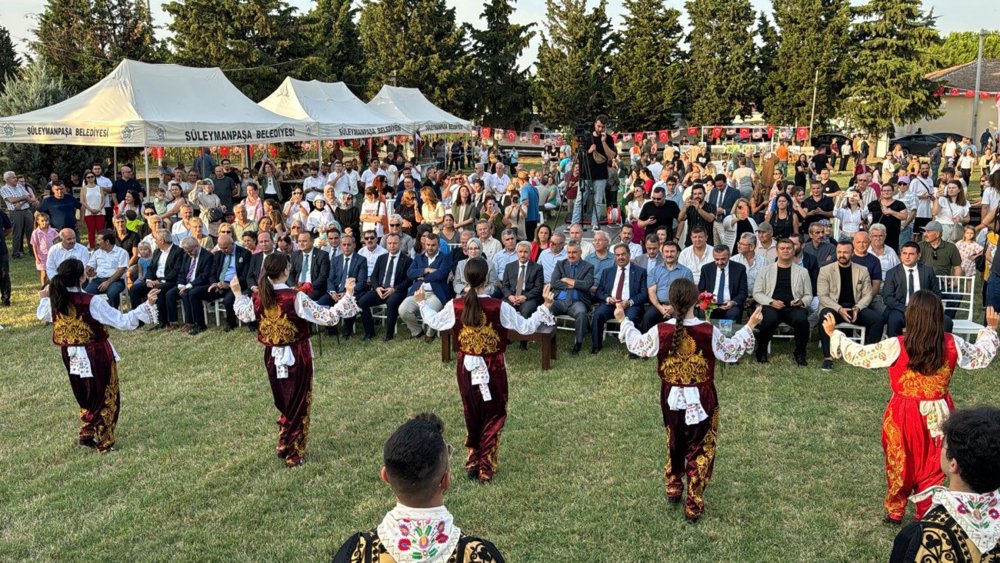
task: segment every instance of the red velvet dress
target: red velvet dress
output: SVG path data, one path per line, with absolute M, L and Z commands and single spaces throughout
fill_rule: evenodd
M 464 303 L 464 298 L 453 299 L 455 322 L 454 331 L 458 335 L 457 358 L 457 377 L 467 430 L 466 446 L 468 450 L 465 468 L 470 472 L 478 471 L 480 480 L 489 480 L 494 476 L 498 465 L 497 458 L 500 437 L 507 415 L 508 385 L 505 359 L 504 355 L 507 342 L 507 329 L 502 326 L 500 312 L 502 302 L 496 298 L 480 297 L 479 302 L 485 314 L 485 324 L 481 327 L 464 327 L 461 321 Z M 485 401 L 481 385 L 472 385 L 472 374 L 464 366 L 465 355 L 481 356 L 485 361 L 489 375 L 488 392 L 491 400 Z
M 713 325 L 705 323 L 685 327 L 686 333 L 675 354 L 667 354 L 672 349 L 676 325 L 669 323 L 658 323 L 659 349 L 657 355 L 658 374 L 661 380 L 661 405 L 668 447 L 668 459 L 665 467 L 666 493 L 670 500 L 679 499 L 683 491 L 682 476 L 687 475 L 688 492 L 685 501 L 685 515 L 690 518 L 698 518 L 704 507 L 704 490 L 713 473 L 718 428 L 719 408 L 714 379 L 715 355 L 713 351 Z M 672 409 L 668 404 L 671 391 L 675 389 L 682 394 L 685 389 L 696 388 L 700 397 L 700 404 L 708 418 L 694 424 L 688 424 L 688 411 Z
M 114 445 L 116 424 L 119 416 L 120 402 L 119 384 L 115 354 L 109 341 L 107 328 L 90 314 L 90 302 L 95 295 L 75 292 L 68 294 L 74 310 L 72 315 L 63 315 L 52 309 L 53 329 L 53 343 L 61 347 L 61 354 L 74 395 L 80 407 L 81 426 L 79 432 L 80 441 L 93 440 L 100 451 L 106 451 Z M 81 377 L 70 372 L 70 347 L 84 347 L 89 359 L 91 377 Z
M 310 324 L 295 313 L 296 289 L 276 289 L 277 306 L 265 311 L 256 293 L 253 298 L 253 305 L 258 323 L 258 340 L 265 346 L 264 361 L 275 404 L 280 413 L 278 421 L 279 431 L 277 449 L 278 456 L 284 458 L 290 466 L 300 463 L 305 452 L 309 428 L 309 413 L 311 401 L 313 373 L 313 362 L 310 341 Z M 287 377 L 280 378 L 272 351 L 277 347 L 289 347 L 294 358 L 294 365 L 287 366 Z
M 892 394 L 884 414 L 882 429 L 882 443 L 885 454 L 886 473 L 888 488 L 884 503 L 890 517 L 899 520 L 903 519 L 908 496 L 944 482 L 944 475 L 940 467 L 942 436 L 940 426 L 954 407 L 948 388 L 958 360 L 958 354 L 953 335 L 945 333 L 945 364 L 933 375 L 923 375 L 908 369 L 909 358 L 904 346 L 905 336 L 899 336 L 900 350 L 898 358 L 888 369 Z M 920 519 L 930 506 L 930 498 L 917 503 L 915 519 Z

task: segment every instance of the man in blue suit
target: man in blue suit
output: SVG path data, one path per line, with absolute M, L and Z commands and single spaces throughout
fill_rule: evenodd
M 615 266 L 604 270 L 600 277 L 595 296 L 596 301 L 600 303 L 593 314 L 591 331 L 592 337 L 592 354 L 598 353 L 603 346 L 604 327 L 607 321 L 612 318 L 617 304 L 622 302 L 625 306 L 625 314 L 633 323 L 638 324 L 643 312 L 643 308 L 648 299 L 646 270 L 630 263 L 630 248 L 625 244 L 617 244 L 614 249 Z M 636 357 L 630 353 L 630 357 Z
M 352 278 L 356 279 L 355 298 L 360 300 L 367 289 L 367 278 L 368 266 L 366 258 L 355 252 L 355 241 L 353 236 L 344 234 L 340 239 L 340 253 L 332 259 L 325 294 L 317 303 L 327 306 L 332 305 L 339 301 L 346 293 L 345 285 L 348 279 Z M 344 338 L 349 339 L 353 332 L 355 317 L 343 319 L 344 333 Z M 333 335 L 337 334 L 337 326 L 328 327 L 328 334 Z
M 749 291 L 746 272 L 746 267 L 730 260 L 730 251 L 728 246 L 719 243 L 713 249 L 713 263 L 705 264 L 702 268 L 698 286 L 699 293 L 704 292 L 711 292 L 715 297 L 716 307 L 712 312 L 711 318 L 731 320 L 737 322 L 741 321 L 743 309 L 747 301 Z
M 555 315 L 568 315 L 574 318 L 575 341 L 570 353 L 575 356 L 579 354 L 587 327 L 587 314 L 591 303 L 592 297 L 590 290 L 594 283 L 594 266 L 582 259 L 582 251 L 578 242 L 572 240 L 566 247 L 566 259 L 558 262 L 555 267 L 550 284 L 556 298 L 550 311 Z
M 214 258 L 212 253 L 202 248 L 196 239 L 189 236 L 182 240 L 181 247 L 186 254 L 182 260 L 181 267 L 178 271 L 175 286 L 166 291 L 166 307 L 168 315 L 176 315 L 176 305 L 178 297 L 181 297 L 186 324 L 180 330 L 190 330 L 189 334 L 193 336 L 205 330 L 203 312 L 200 307 L 196 313 L 191 298 L 194 288 L 205 288 L 211 284 L 211 277 L 214 267 Z M 176 317 L 168 320 L 176 321 Z
M 430 285 L 424 303 L 435 311 L 440 311 L 450 299 L 450 286 L 447 281 L 451 271 L 450 256 L 440 252 L 440 239 L 432 233 L 427 233 L 422 240 L 423 252 L 415 256 L 407 272 L 407 277 L 412 283 L 408 292 L 408 296 L 402 303 L 399 310 L 399 316 L 415 339 L 425 330 L 417 317 L 419 305 L 412 296 L 420 286 Z M 424 338 L 425 342 L 431 342 L 436 332 L 427 326 Z
M 410 286 L 410 281 L 406 275 L 412 260 L 402 250 L 401 238 L 398 233 L 391 233 L 385 236 L 387 252 L 377 257 L 369 285 L 370 289 L 358 301 L 365 333 L 364 340 L 371 340 L 374 336 L 374 321 L 371 309 L 375 306 L 386 304 L 386 315 L 385 324 L 386 328 L 385 341 L 393 340 L 399 310 Z

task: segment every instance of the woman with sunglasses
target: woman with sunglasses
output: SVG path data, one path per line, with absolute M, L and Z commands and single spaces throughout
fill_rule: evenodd
M 282 211 L 286 225 L 289 226 L 296 221 L 300 221 L 305 225 L 310 211 L 309 204 L 305 201 L 302 187 L 296 187 L 292 192 L 289 200 L 284 205 Z
M 97 183 L 95 173 L 87 171 L 84 177 L 84 184 L 81 188 L 80 195 L 80 200 L 88 237 L 88 246 L 92 251 L 95 247 L 95 234 L 105 228 L 105 207 L 108 197 Z

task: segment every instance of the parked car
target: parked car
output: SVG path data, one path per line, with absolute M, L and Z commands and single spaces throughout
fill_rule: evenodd
M 936 132 L 931 134 L 939 138 L 941 142 L 945 142 L 949 136 L 957 143 L 960 143 L 963 138 L 967 138 L 969 136 L 961 134 L 948 132 Z
M 829 132 L 827 133 L 822 133 L 812 137 L 811 141 L 813 147 L 818 147 L 820 146 L 829 147 L 834 139 L 837 139 L 838 146 L 842 146 L 845 142 L 850 143 L 852 138 L 840 133 Z
M 900 145 L 904 152 L 908 154 L 914 154 L 920 156 L 926 156 L 930 149 L 942 143 L 944 139 L 935 134 L 911 134 L 895 138 L 889 141 L 890 148 Z

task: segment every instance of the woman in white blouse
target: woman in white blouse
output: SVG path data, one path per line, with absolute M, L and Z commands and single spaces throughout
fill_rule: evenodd
M 105 228 L 105 208 L 107 201 L 107 196 L 96 182 L 96 175 L 88 170 L 85 175 L 84 182 L 80 192 L 80 198 L 84 221 L 87 227 L 88 235 L 88 245 L 91 250 L 95 248 L 95 239 L 96 233 Z
M 956 234 L 961 235 L 962 227 L 969 219 L 969 205 L 964 191 L 957 180 L 952 180 L 938 190 L 937 198 L 932 201 L 932 212 L 936 219 L 942 226 L 942 240 L 954 242 L 956 238 Z

